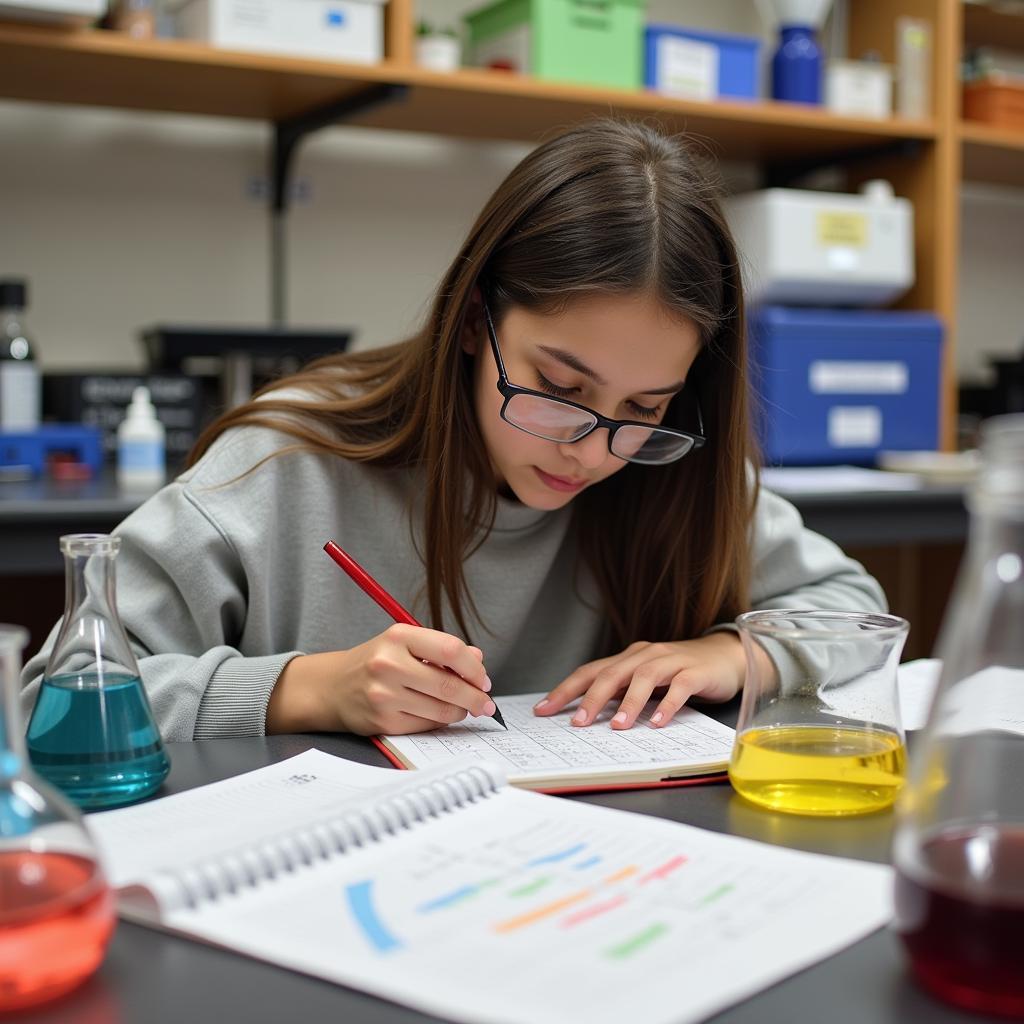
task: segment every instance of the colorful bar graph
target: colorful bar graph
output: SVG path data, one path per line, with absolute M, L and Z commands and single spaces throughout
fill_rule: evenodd
M 380 952 L 389 952 L 400 947 L 401 943 L 394 935 L 389 932 L 378 916 L 372 902 L 372 880 L 346 886 L 346 894 L 351 912 L 370 943 Z

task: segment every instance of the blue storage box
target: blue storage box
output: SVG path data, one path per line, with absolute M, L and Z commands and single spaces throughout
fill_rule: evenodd
M 749 336 L 758 429 L 766 464 L 871 464 L 880 450 L 934 450 L 939 446 L 940 390 L 942 324 L 933 314 L 914 312 L 816 309 L 764 306 L 750 311 Z
M 77 424 L 45 424 L 34 430 L 0 432 L 0 468 L 25 467 L 38 477 L 46 472 L 49 462 L 55 458 L 66 458 L 88 467 L 93 475 L 98 475 L 103 465 L 103 448 L 101 431 L 97 427 Z
M 650 25 L 645 30 L 645 83 L 648 88 L 669 95 L 708 99 L 727 97 L 750 99 L 758 97 L 758 57 L 761 43 L 758 38 L 666 25 Z

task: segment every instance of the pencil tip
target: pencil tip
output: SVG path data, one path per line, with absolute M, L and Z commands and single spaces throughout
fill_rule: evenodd
M 508 728 L 499 710 L 495 704 L 495 710 L 492 717 L 500 725 L 507 730 Z

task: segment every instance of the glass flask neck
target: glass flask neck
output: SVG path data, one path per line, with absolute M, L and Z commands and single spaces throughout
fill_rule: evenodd
M 20 773 L 25 762 L 26 754 L 23 731 L 20 727 L 19 696 L 20 655 L 28 636 L 27 631 L 20 628 L 0 625 L 0 783 Z
M 968 556 L 972 564 L 996 560 L 995 571 L 1004 582 L 1013 583 L 1021 574 L 1021 561 L 1024 557 L 1024 416 L 1006 416 L 990 421 L 985 430 L 983 444 L 984 459 L 980 473 L 968 499 L 971 516 Z
M 137 665 L 117 613 L 115 583 L 115 559 L 120 548 L 120 539 L 111 535 L 79 534 L 61 537 L 61 547 L 65 560 L 65 612 L 59 633 L 45 671 L 45 677 L 50 679 L 75 673 L 95 675 L 99 684 L 110 674 L 138 676 Z

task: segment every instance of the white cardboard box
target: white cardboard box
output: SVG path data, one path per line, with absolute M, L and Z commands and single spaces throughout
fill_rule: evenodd
M 731 197 L 724 202 L 724 210 L 742 259 L 746 294 L 750 301 L 785 304 L 875 306 L 895 300 L 914 283 L 913 210 L 910 200 L 893 196 L 888 182 L 866 182 L 863 194 L 848 194 L 792 189 L 768 189 Z
M 386 0 L 187 0 L 178 10 L 179 30 L 186 38 L 204 41 L 215 47 L 312 57 L 359 63 L 375 63 L 383 58 L 383 10 Z

